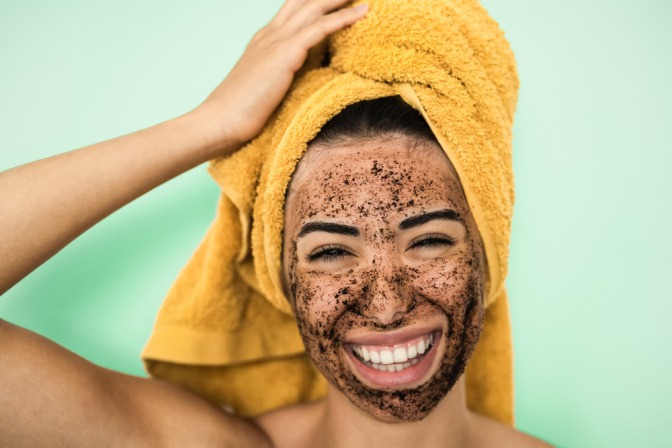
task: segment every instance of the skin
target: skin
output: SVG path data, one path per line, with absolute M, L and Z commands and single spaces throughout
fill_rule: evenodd
M 414 141 L 401 135 L 333 148 L 313 148 L 300 165 L 288 196 L 286 215 L 285 252 L 286 279 L 304 343 L 311 358 L 327 379 L 357 407 L 387 423 L 422 420 L 431 412 L 452 388 L 462 373 L 479 337 L 483 319 L 484 264 L 482 243 L 455 171 L 436 143 Z M 439 354 L 434 361 L 431 376 L 420 384 L 389 390 L 374 387 L 357 375 L 344 343 L 352 337 L 370 332 L 381 333 L 396 330 L 399 335 L 418 330 L 440 330 Z M 300 236 L 301 227 L 317 221 L 347 225 L 359 230 L 358 236 L 340 234 L 320 229 Z M 446 210 L 453 212 L 456 219 L 438 218 L 408 229 L 398 228 L 403 219 Z
M 411 446 L 536 446 L 531 438 L 464 410 L 464 382 L 460 378 L 439 404 L 425 390 L 416 401 L 435 407 L 423 420 L 389 425 L 380 420 L 421 418 L 418 405 L 410 416 L 398 407 L 381 410 L 381 398 L 371 410 L 379 420 L 352 404 L 351 399 L 366 409 L 362 397 L 371 392 L 349 379 L 344 365 L 334 372 L 334 377 L 350 395 L 334 390 L 326 401 L 281 409 L 255 419 L 241 419 L 174 385 L 151 379 L 133 377 L 98 367 L 44 338 L 0 319 L 0 447 L 80 447 L 101 446 L 144 447 L 226 447 Z M 4 292 L 85 231 L 111 213 L 164 182 L 212 158 L 234 152 L 259 133 L 288 90 L 297 69 L 302 65 L 310 48 L 334 32 L 363 18 L 367 8 L 348 8 L 346 0 L 288 0 L 271 22 L 256 34 L 233 70 L 200 106 L 182 116 L 132 134 L 0 172 L 0 293 Z M 470 324 L 449 324 L 460 336 L 444 345 L 441 365 L 451 377 L 461 370 L 461 361 L 453 364 L 449 359 L 459 359 L 458 339 L 469 345 L 474 336 L 480 317 L 457 302 L 473 295 L 482 280 L 455 275 L 445 286 L 453 292 L 447 296 L 419 288 L 422 276 L 437 277 L 439 270 L 414 273 L 407 265 L 404 269 L 418 293 L 417 303 L 411 311 L 408 301 L 388 318 L 383 316 L 389 307 L 366 300 L 361 288 L 351 293 L 353 305 L 340 317 L 326 313 L 334 325 L 334 337 L 323 341 L 332 345 L 322 368 L 337 364 L 337 337 L 348 336 L 347 330 L 380 331 L 395 325 L 413 325 L 416 318 L 437 319 L 447 326 L 450 318 Z M 318 342 L 311 295 L 314 291 L 318 302 L 329 299 L 328 286 L 318 292 L 314 277 L 304 277 L 301 262 L 293 265 L 294 288 L 297 293 L 296 310 L 304 315 L 307 346 Z M 360 269 L 371 288 L 403 273 L 393 271 L 389 262 L 392 246 L 380 235 L 377 258 L 391 269 L 379 272 L 370 266 Z M 391 225 L 404 210 L 375 211 Z

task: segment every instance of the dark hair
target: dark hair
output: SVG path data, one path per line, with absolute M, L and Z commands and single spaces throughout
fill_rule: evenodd
M 399 134 L 419 140 L 428 141 L 436 141 L 435 137 L 422 115 L 398 96 L 392 96 L 358 102 L 347 107 L 323 126 L 319 133 L 310 143 L 331 146 L 345 143 L 354 140 L 378 138 L 392 134 Z

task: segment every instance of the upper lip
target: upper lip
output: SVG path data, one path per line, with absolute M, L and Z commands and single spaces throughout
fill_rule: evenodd
M 413 339 L 441 330 L 440 328 L 433 326 L 431 327 L 425 326 L 414 328 L 405 328 L 382 332 L 368 332 L 360 334 L 348 335 L 345 339 L 345 343 L 359 345 L 382 346 L 390 346 L 404 343 Z

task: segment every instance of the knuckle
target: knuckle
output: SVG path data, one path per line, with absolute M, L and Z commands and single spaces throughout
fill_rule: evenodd
M 330 24 L 331 25 L 333 21 L 333 18 L 329 16 L 320 16 L 314 23 L 315 27 L 320 30 L 320 31 L 325 32 L 331 28 Z

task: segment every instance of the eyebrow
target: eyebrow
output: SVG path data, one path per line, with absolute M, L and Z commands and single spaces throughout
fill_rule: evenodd
M 404 219 L 399 225 L 399 230 L 405 230 L 420 226 L 434 220 L 445 220 L 463 222 L 463 220 L 457 211 L 449 209 L 442 210 L 426 213 Z
M 326 232 L 358 237 L 360 234 L 359 230 L 355 227 L 347 225 L 319 221 L 315 222 L 310 222 L 303 225 L 298 235 L 298 239 L 312 232 Z

